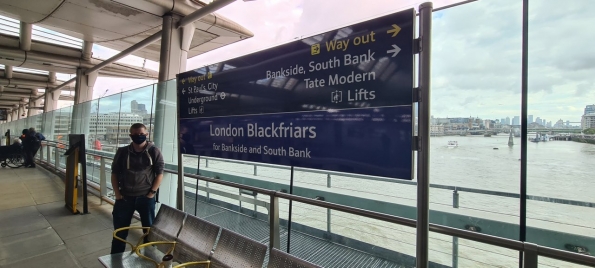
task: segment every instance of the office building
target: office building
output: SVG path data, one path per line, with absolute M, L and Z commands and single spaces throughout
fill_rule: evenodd
M 518 126 L 519 124 L 520 126 L 520 116 L 514 116 L 514 118 L 512 120 L 512 125 Z
M 593 105 L 588 105 L 585 107 L 583 115 L 586 115 L 590 114 L 595 113 L 595 104 L 591 104 Z
M 595 112 L 593 113 L 587 114 L 582 116 L 581 125 L 581 127 L 583 130 L 591 128 L 595 128 Z

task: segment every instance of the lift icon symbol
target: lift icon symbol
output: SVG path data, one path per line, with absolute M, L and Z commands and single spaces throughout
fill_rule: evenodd
M 342 91 L 335 90 L 334 92 L 331 92 L 331 101 L 334 103 L 338 103 L 342 102 Z

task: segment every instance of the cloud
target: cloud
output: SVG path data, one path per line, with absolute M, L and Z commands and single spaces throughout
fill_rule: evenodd
M 520 115 L 522 32 L 521 24 L 522 14 L 522 2 L 511 0 L 483 0 L 438 12 L 443 14 L 440 19 L 434 19 L 433 36 L 432 75 L 433 81 L 433 111 L 434 116 L 456 116 L 452 111 L 461 111 L 460 107 L 451 107 L 447 102 L 460 104 L 467 112 L 459 115 L 477 114 L 481 117 L 494 119 Z M 572 121 L 579 121 L 582 111 L 585 97 L 593 97 L 593 86 L 595 82 L 592 73 L 595 50 L 590 44 L 595 40 L 595 32 L 584 30 L 583 25 L 592 25 L 595 21 L 591 15 L 595 10 L 585 0 L 565 2 L 543 1 L 532 1 L 530 5 L 529 24 L 529 113 L 544 118 L 561 118 Z M 552 106 L 564 108 L 551 110 Z M 579 31 L 581 34 L 568 34 Z
M 272 47 L 301 38 L 313 35 L 402 10 L 418 6 L 425 1 L 415 0 L 408 0 L 392 1 L 388 0 L 366 1 L 364 5 L 361 0 L 326 0 L 322 1 L 312 0 L 261 0 L 245 2 L 238 1 L 221 9 L 218 13 L 238 23 L 253 32 L 255 36 L 251 38 L 189 59 L 187 63 L 187 69 L 194 69 Z M 435 8 L 463 1 L 461 0 L 434 0 Z
M 473 116 L 494 119 L 518 116 L 521 110 L 522 0 L 481 0 L 434 13 L 432 44 L 432 112 L 435 117 Z M 589 0 L 567 1 L 531 1 L 529 13 L 529 113 L 553 121 L 560 118 L 574 122 L 579 121 L 584 107 L 595 99 L 595 77 L 593 73 L 595 57 L 595 32 L 584 25 L 595 25 L 595 8 Z M 403 9 L 416 6 L 423 1 L 367 1 L 363 5 L 361 0 L 261 0 L 247 2 L 239 1 L 217 12 L 253 31 L 255 37 L 198 56 L 188 60 L 188 70 L 233 58 L 301 38 Z M 101 93 L 108 88 L 113 92 L 118 92 L 121 87 L 132 86 L 139 81 L 99 80 L 95 91 Z M 105 59 L 116 52 L 95 45 L 94 50 L 97 55 Z M 435 6 L 454 3 L 454 1 L 434 1 Z M 139 65 L 141 61 L 135 58 L 126 58 L 129 62 Z M 153 68 L 158 69 L 158 63 L 152 63 Z

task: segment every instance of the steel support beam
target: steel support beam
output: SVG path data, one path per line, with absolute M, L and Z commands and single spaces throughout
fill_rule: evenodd
M 176 22 L 179 18 L 179 15 L 170 14 L 166 14 L 163 18 L 160 58 L 159 75 L 159 84 L 157 85 L 156 96 L 157 100 L 175 100 L 175 90 L 168 88 L 173 84 L 165 82 L 175 77 L 176 74 L 185 71 L 186 67 L 187 51 L 194 32 L 194 26 L 192 25 L 179 29 L 175 29 Z M 177 142 L 175 138 L 175 133 L 168 132 L 162 130 L 172 129 L 176 129 L 175 120 L 169 120 L 176 117 L 176 110 L 172 109 L 168 109 L 162 105 L 158 105 L 155 109 L 155 129 L 160 130 L 154 132 L 154 142 L 160 146 L 165 155 L 177 156 L 178 163 L 182 160 L 182 156 L 170 144 L 172 140 Z M 182 173 L 179 169 L 179 176 L 169 175 L 163 178 L 170 181 L 177 181 L 177 189 L 171 188 L 160 191 L 160 195 L 171 200 L 175 198 L 176 202 L 176 206 L 179 210 L 184 208 L 184 185 Z M 173 157 L 170 161 L 177 161 Z
M 31 96 L 31 94 L 23 93 L 4 92 L 3 92 L 0 95 L 0 97 L 6 96 L 7 97 L 13 97 L 26 98 L 30 98 Z
M 40 112 L 37 106 L 39 106 L 40 105 L 42 100 L 36 100 L 30 99 L 27 109 L 28 117 L 34 116 L 39 114 Z M 41 111 L 43 109 L 42 107 Z
M 159 82 L 156 91 L 157 104 L 161 102 L 158 100 L 171 100 L 176 97 L 172 96 L 172 91 L 168 89 L 166 81 L 176 74 L 180 72 L 180 68 L 185 68 L 185 66 L 180 66 L 179 61 L 181 49 L 181 39 L 180 32 L 174 29 L 175 25 L 174 20 L 178 15 L 167 14 L 163 16 L 162 35 L 160 50 Z M 155 123 L 153 141 L 162 149 L 163 155 L 172 156 L 165 161 L 178 161 L 181 157 L 171 142 L 175 140 L 176 134 L 167 130 L 176 129 L 175 120 L 170 120 L 176 116 L 174 109 L 169 109 L 164 105 L 160 104 L 155 107 Z M 164 181 L 168 182 L 169 187 L 162 187 L 160 191 L 160 199 L 168 200 L 173 203 L 175 199 L 176 208 L 183 209 L 184 205 L 184 200 L 183 195 L 179 195 L 180 188 L 183 189 L 183 181 L 180 185 L 179 175 L 168 174 L 164 176 Z M 171 187 L 177 184 L 177 188 Z
M 86 41 L 83 41 L 82 55 L 82 59 L 88 61 L 90 60 L 92 56 L 92 52 L 93 42 L 84 40 Z
M 3 46 L 0 46 L 0 56 L 3 58 L 10 58 L 13 63 L 12 65 L 20 65 L 26 62 L 33 62 L 41 64 L 57 64 L 61 65 L 79 67 L 85 64 L 90 65 L 92 63 L 83 61 L 79 58 L 50 53 L 39 51 L 25 51 L 19 48 Z
M 40 88 L 51 87 L 55 86 L 55 84 L 52 84 L 46 81 L 41 81 L 29 79 L 11 78 L 12 79 L 0 78 L 0 85 L 7 86 L 12 86 L 14 85 L 28 87 Z
M 75 106 L 73 106 L 71 121 L 71 133 L 84 134 L 88 137 L 89 133 L 89 120 L 85 120 L 85 117 L 89 115 L 91 110 L 91 102 L 89 102 L 92 98 L 94 85 L 99 72 L 94 72 L 84 76 L 84 70 L 80 68 L 77 72 L 75 88 L 74 102 Z
M 48 93 L 52 93 L 59 90 L 76 81 L 77 78 L 75 77 L 51 89 L 48 88 L 44 94 L 36 98 L 35 99 L 35 100 L 40 99 L 44 97 L 44 95 L 47 95 Z
M 49 92 L 49 89 L 46 89 L 46 94 L 43 95 L 44 99 L 44 113 L 47 113 L 56 109 L 57 109 L 58 105 L 58 101 L 60 97 L 60 91 Z M 49 124 L 52 125 L 54 124 Z
M 83 75 L 84 70 L 82 69 L 77 70 L 77 74 L 75 82 L 75 104 L 79 104 L 88 101 L 92 99 L 93 89 L 95 83 L 98 76 L 97 72 L 92 73 L 88 75 Z
M 13 66 L 7 65 L 5 67 L 5 78 L 9 79 L 12 78 L 13 74 Z
M 19 41 L 19 45 L 21 50 L 26 51 L 30 51 L 31 49 L 32 29 L 32 24 L 20 21 Z
M 63 73 L 72 74 L 76 73 L 76 68 L 90 68 L 103 63 L 102 60 L 91 58 L 90 60 L 38 51 L 32 51 L 26 52 L 13 47 L 0 46 L 0 63 L 7 66 L 18 65 L 22 67 Z M 156 78 L 157 76 L 154 71 L 135 66 L 131 66 L 126 64 L 118 64 L 106 68 L 100 71 L 101 74 L 139 78 L 145 79 L 148 78 Z
M 424 2 L 419 7 L 419 39 L 420 43 L 419 64 L 419 77 L 418 77 L 421 99 L 418 104 L 418 140 L 419 146 L 417 166 L 417 210 L 416 233 L 416 268 L 427 268 L 429 264 L 429 222 L 430 170 L 430 111 L 431 89 L 431 46 L 432 24 L 432 16 L 433 4 L 430 2 Z
M 161 31 L 156 33 L 134 45 L 117 54 L 112 57 L 93 67 L 85 71 L 85 76 L 93 72 L 97 71 L 106 66 L 130 54 L 143 48 L 160 39 L 162 34 Z
M 4 101 L 0 101 L 0 105 L 4 105 L 6 106 L 8 105 L 14 107 L 19 105 L 20 104 L 20 100 L 9 101 L 5 100 Z
M 31 93 L 36 91 L 37 89 L 37 87 L 20 87 L 6 86 L 4 90 L 4 92 L 18 93 L 22 93 L 31 94 Z
M 169 76 L 170 62 L 172 32 L 173 16 L 171 14 L 163 16 L 162 32 L 161 30 L 162 37 L 160 47 L 160 60 L 158 80 L 159 83 L 167 81 Z
M 56 73 L 57 72 L 49 72 L 48 77 L 48 82 L 52 83 L 56 83 L 56 78 L 57 80 Z
M 183 27 L 196 21 L 207 15 L 208 15 L 236 1 L 237 0 L 216 0 L 218 1 L 214 1 L 209 4 L 190 14 L 186 16 L 177 23 L 176 28 L 178 28 Z

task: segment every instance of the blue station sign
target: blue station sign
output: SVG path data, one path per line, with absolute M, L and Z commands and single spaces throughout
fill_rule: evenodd
M 306 38 L 195 70 L 179 74 L 177 80 L 181 153 L 336 171 L 404 179 L 412 179 L 412 140 L 413 48 L 415 11 L 410 9 Z

